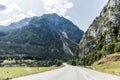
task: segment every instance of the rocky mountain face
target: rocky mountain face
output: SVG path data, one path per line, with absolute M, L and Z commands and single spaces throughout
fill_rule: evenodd
M 120 0 L 109 0 L 108 3 L 101 12 L 99 17 L 96 17 L 96 18 L 90 26 L 84 35 L 81 41 L 80 42 L 80 55 L 86 54 L 88 53 L 96 47 L 99 46 L 101 50 L 102 48 L 104 48 L 102 47 L 108 43 L 113 42 L 119 42 L 120 34 L 119 36 L 120 32 L 120 26 L 119 28 L 120 24 Z
M 66 19 L 63 17 L 61 17 L 56 14 L 46 14 L 40 17 L 36 17 L 32 18 L 29 22 L 27 20 L 27 24 L 20 28 L 19 28 L 2 33 L 3 35 L 0 36 L 0 55 L 5 56 L 20 56 L 30 58 L 48 59 L 56 59 L 54 58 L 62 59 L 66 59 L 72 56 L 74 56 L 75 49 L 78 47 L 78 44 L 82 37 L 84 33 L 82 30 L 81 30 L 75 25 L 70 21 Z

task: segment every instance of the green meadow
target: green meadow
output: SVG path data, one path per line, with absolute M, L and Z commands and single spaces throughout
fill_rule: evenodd
M 95 70 L 104 72 L 112 74 L 119 76 L 120 76 L 120 61 L 116 61 L 118 62 L 111 62 L 100 65 L 95 66 Z
M 47 71 L 52 70 L 59 68 L 61 67 L 1 67 L 0 70 L 0 80 L 4 80 L 8 78 L 10 79 L 14 78 L 28 75 L 38 73 Z
M 95 70 L 107 73 L 112 74 L 119 76 L 120 76 L 120 54 L 116 53 L 117 54 L 113 54 L 109 55 L 106 57 L 95 63 L 93 66 Z M 100 65 L 100 63 L 101 63 L 101 64 Z

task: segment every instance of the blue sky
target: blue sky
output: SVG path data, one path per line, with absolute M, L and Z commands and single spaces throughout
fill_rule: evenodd
M 26 17 L 39 16 L 40 16 L 44 14 L 52 13 L 56 13 L 69 19 L 81 29 L 85 31 L 86 31 L 89 26 L 96 17 L 99 16 L 100 12 L 106 4 L 109 1 L 107 0 L 0 0 L 0 25 L 7 25 L 11 23 L 12 22 L 16 22 Z

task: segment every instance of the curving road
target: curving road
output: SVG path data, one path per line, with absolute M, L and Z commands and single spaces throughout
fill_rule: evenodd
M 64 67 L 56 70 L 40 73 L 24 77 L 16 78 L 11 80 L 120 80 L 120 77 L 104 73 L 99 72 L 92 70 L 84 68 L 82 68 L 75 66 L 67 65 Z

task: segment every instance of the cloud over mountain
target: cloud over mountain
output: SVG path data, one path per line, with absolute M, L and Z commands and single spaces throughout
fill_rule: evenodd
M 69 1 L 71 0 L 43 0 L 44 5 L 44 9 L 45 9 L 47 13 L 56 13 L 62 16 L 66 16 L 65 15 L 68 10 L 69 9 L 73 7 L 75 5 L 71 2 Z
M 7 14 L 5 13 L 10 13 L 14 11 L 21 11 L 21 9 L 17 4 L 10 0 L 0 0 L 0 15 L 2 13 Z
M 2 11 L 6 9 L 6 6 L 5 6 L 1 4 L 0 5 L 0 11 Z
M 14 2 L 15 1 L 9 0 L 0 0 L 0 17 L 1 15 L 3 19 L 0 19 L 0 25 L 7 25 L 13 22 L 18 22 L 20 20 L 26 18 L 24 17 L 29 17 L 37 15 L 36 14 L 30 10 L 30 11 L 23 12 L 19 5 Z

